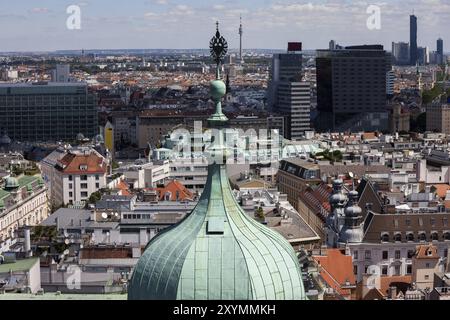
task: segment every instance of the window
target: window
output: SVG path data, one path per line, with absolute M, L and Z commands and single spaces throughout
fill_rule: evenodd
M 414 234 L 413 233 L 409 233 L 408 235 L 407 233 L 407 241 L 409 242 L 413 242 L 414 240 Z
M 73 192 L 69 192 L 69 196 L 70 198 L 73 197 Z
M 431 235 L 431 240 L 433 241 L 437 241 L 439 240 L 439 236 L 437 232 L 433 232 Z
M 422 242 L 424 242 L 428 239 L 427 238 L 425 233 L 421 233 L 419 236 L 419 240 Z
M 96 189 L 99 189 L 100 188 L 100 184 L 98 183 L 96 183 Z
M 69 183 L 69 189 L 72 189 L 73 188 L 73 184 L 71 183 Z
M 382 266 L 382 275 L 388 275 L 388 266 Z
M 407 264 L 407 269 L 406 273 L 408 274 L 412 274 L 412 266 L 410 263 L 408 266 Z
M 388 258 L 388 251 L 383 251 L 382 254 L 382 258 L 383 260 L 387 260 Z
M 370 250 L 366 250 L 365 253 L 365 258 L 366 260 L 370 260 L 371 258 L 371 251 Z
M 395 253 L 395 259 L 399 260 L 400 258 L 401 260 L 401 251 L 400 250 L 396 250 Z
M 88 192 L 81 192 L 81 197 L 83 198 L 87 198 L 88 196 Z
M 429 280 L 429 275 L 426 275 L 424 276 L 425 280 Z
M 81 175 L 80 180 L 83 181 L 87 181 L 87 175 Z
M 88 188 L 88 184 L 86 183 L 81 183 L 80 186 L 81 189 L 87 189 Z
M 98 174 L 97 176 L 96 174 L 95 179 L 98 180 L 100 179 Z
M 414 250 L 408 250 L 407 257 L 409 259 L 411 259 L 414 255 L 415 251 L 414 253 Z
M 354 260 L 358 260 L 359 256 L 358 251 L 354 251 L 353 254 L 353 258 Z
M 395 276 L 399 276 L 400 274 L 400 265 L 396 265 L 394 269 L 395 269 Z
M 389 235 L 387 234 L 383 234 L 382 237 L 382 242 L 389 242 Z
M 402 235 L 399 233 L 395 235 L 394 238 L 395 242 L 401 242 L 402 240 Z
M 356 265 L 354 265 L 353 270 L 354 274 L 357 275 L 358 275 L 358 266 Z
M 447 241 L 450 240 L 450 232 L 446 232 L 444 235 L 444 239 Z
M 71 175 L 69 175 L 69 181 L 73 181 L 73 176 Z

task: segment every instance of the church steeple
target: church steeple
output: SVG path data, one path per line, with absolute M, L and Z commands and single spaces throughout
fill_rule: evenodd
M 301 270 L 298 259 L 291 245 L 278 233 L 268 228 L 247 215 L 237 202 L 231 189 L 225 164 L 211 160 L 208 169 L 208 179 L 201 197 L 195 209 L 180 223 L 162 232 L 150 242 L 134 270 L 128 292 L 129 299 L 134 300 L 306 300 L 301 274 Z M 228 119 L 222 114 L 220 102 L 225 93 L 225 84 L 220 79 L 220 70 L 216 71 L 217 78 L 211 84 L 211 94 L 216 104 L 216 111 L 209 120 L 209 124 L 220 134 L 209 150 L 211 154 L 226 156 L 222 130 Z M 219 68 L 225 42 L 217 28 L 216 36 L 211 40 L 211 53 Z

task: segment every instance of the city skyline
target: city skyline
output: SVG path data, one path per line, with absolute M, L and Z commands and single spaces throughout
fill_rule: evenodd
M 368 44 L 382 44 L 388 51 L 392 41 L 409 41 L 409 17 L 412 12 L 418 17 L 418 46 L 429 46 L 432 51 L 436 50 L 436 40 L 442 37 L 444 44 L 450 42 L 445 32 L 450 26 L 449 14 L 450 8 L 450 0 L 438 0 L 392 1 L 388 3 L 378 3 L 381 15 L 381 30 L 368 30 L 367 21 L 371 14 L 367 12 L 367 8 L 375 3 L 364 2 L 331 0 L 327 1 L 260 1 L 252 0 L 241 3 L 235 0 L 211 1 L 206 5 L 198 1 L 168 0 L 146 0 L 132 1 L 133 5 L 118 4 L 103 0 L 87 0 L 82 2 L 46 0 L 38 3 L 27 0 L 9 4 L 1 16 L 0 29 L 1 52 L 28 51 L 43 51 L 93 49 L 125 49 L 129 48 L 156 49 L 188 49 L 203 48 L 207 46 L 204 40 L 207 35 L 206 25 L 213 25 L 215 20 L 221 20 L 224 35 L 229 39 L 230 48 L 237 49 L 239 45 L 239 18 L 242 14 L 244 33 L 244 49 L 285 49 L 285 44 L 289 41 L 302 41 L 306 50 L 326 48 L 329 40 L 333 39 L 343 45 Z M 81 10 L 81 30 L 69 30 L 66 25 L 69 15 L 65 10 L 71 5 L 78 5 Z M 352 32 L 348 32 L 350 25 Z

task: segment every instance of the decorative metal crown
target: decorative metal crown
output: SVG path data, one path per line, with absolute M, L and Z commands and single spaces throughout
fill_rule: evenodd
M 228 50 L 228 46 L 227 42 L 223 36 L 221 36 L 219 29 L 219 22 L 216 22 L 216 32 L 215 36 L 211 39 L 210 44 L 210 52 L 211 56 L 217 64 L 220 64 L 223 59 L 224 59 L 226 55 Z

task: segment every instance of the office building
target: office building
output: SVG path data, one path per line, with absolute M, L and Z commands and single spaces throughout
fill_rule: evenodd
M 416 65 L 416 64 L 418 60 L 418 54 L 417 49 L 418 51 L 417 40 L 417 33 L 418 29 L 417 24 L 417 18 L 415 15 L 411 15 L 410 18 L 410 65 Z
M 285 116 L 284 131 L 284 137 L 288 139 L 295 140 L 301 139 L 305 132 L 310 130 L 311 88 L 310 82 L 302 80 L 302 54 L 296 51 L 291 51 L 284 54 L 275 54 L 272 61 L 271 76 L 269 91 L 269 106 L 272 112 Z
M 61 65 L 59 64 L 55 66 L 57 67 L 52 71 L 52 82 L 63 83 L 67 83 L 71 81 L 70 74 L 70 65 Z
M 395 43 L 397 42 L 393 42 L 392 45 L 392 50 L 393 64 L 398 65 L 408 65 L 410 62 L 410 48 L 409 43 L 401 42 Z
M 445 103 L 441 102 L 437 102 L 427 107 L 426 112 L 426 127 L 427 131 L 438 132 L 446 134 L 450 134 L 450 104 Z
M 426 65 L 430 63 L 430 55 L 429 48 L 427 47 L 419 47 L 417 50 L 417 61 L 419 65 Z
M 45 82 L 29 84 L 0 84 L 0 126 L 12 140 L 24 142 L 55 141 L 73 141 L 79 133 L 91 138 L 98 134 L 97 122 L 97 113 L 95 96 L 89 93 L 86 83 L 49 83 Z
M 356 131 L 385 130 L 388 116 L 386 110 L 387 73 L 392 70 L 391 57 L 380 45 L 364 45 L 362 46 L 354 46 L 339 50 L 318 50 L 316 59 L 317 75 L 317 88 L 318 116 L 315 121 L 315 129 L 319 131 L 345 131 L 349 130 Z
M 439 64 L 443 64 L 444 62 L 444 56 L 443 41 L 440 37 L 437 41 L 437 63 Z

